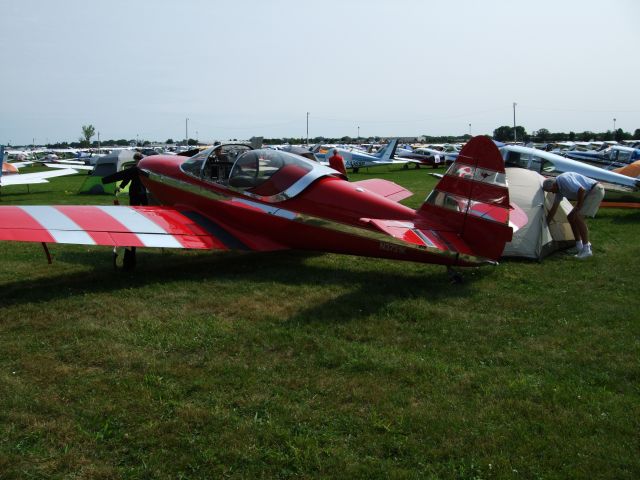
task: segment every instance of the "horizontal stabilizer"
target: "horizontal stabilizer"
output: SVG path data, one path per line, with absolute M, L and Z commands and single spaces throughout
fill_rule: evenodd
M 454 232 L 424 228 L 420 228 L 412 222 L 380 219 L 361 219 L 363 222 L 392 237 L 422 250 L 440 254 L 448 254 L 454 257 L 458 257 L 462 255 L 466 257 L 478 257 L 466 241 Z M 488 259 L 476 258 L 476 261 L 485 262 L 492 262 Z
M 393 182 L 381 179 L 369 179 L 356 182 L 352 182 L 352 184 L 389 199 L 398 202 L 413 195 L 413 193 L 399 185 Z

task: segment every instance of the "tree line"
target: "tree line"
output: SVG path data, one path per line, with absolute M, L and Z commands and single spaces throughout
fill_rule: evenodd
M 538 129 L 529 133 L 524 127 L 517 125 L 515 129 L 515 139 L 520 142 L 535 142 L 542 143 L 564 141 L 607 141 L 640 140 L 640 128 L 636 129 L 633 134 L 626 132 L 619 128 L 614 131 L 596 132 L 589 131 L 577 132 L 552 132 L 545 128 Z M 95 136 L 96 131 L 94 125 L 82 125 L 82 135 L 77 142 L 60 142 L 47 144 L 47 148 L 97 148 L 101 145 L 117 146 L 121 147 L 132 146 L 146 146 L 160 142 L 146 140 L 132 139 L 106 139 L 99 142 L 91 139 Z M 336 143 L 377 143 L 384 141 L 383 137 L 377 136 L 365 138 L 357 138 L 349 136 L 335 137 L 317 136 L 309 139 L 309 144 Z M 411 143 L 422 141 L 426 143 L 454 143 L 468 141 L 472 137 L 467 134 L 460 136 L 433 136 L 423 135 L 419 137 L 406 137 L 401 140 Z M 267 145 L 288 144 L 299 145 L 308 143 L 305 137 L 283 137 L 281 138 L 266 138 L 262 141 Z M 506 142 L 514 140 L 514 127 L 504 125 L 497 128 L 493 131 L 493 138 L 498 141 Z M 196 146 L 200 143 L 197 139 L 189 138 L 187 142 L 188 146 Z M 185 144 L 182 140 L 177 142 L 170 138 L 163 143 L 170 145 L 175 144 Z M 229 139 L 229 141 L 237 141 L 237 139 Z
M 608 130 L 605 132 L 594 132 L 590 131 L 576 132 L 570 131 L 569 133 L 563 132 L 551 132 L 545 127 L 529 133 L 521 126 L 515 126 L 515 137 L 517 141 L 546 143 L 547 142 L 570 141 L 619 141 L 636 139 L 640 141 L 640 129 L 635 129 L 633 134 L 626 132 L 619 128 L 614 131 Z M 514 128 L 509 126 L 500 126 L 493 131 L 493 139 L 503 142 L 514 140 Z

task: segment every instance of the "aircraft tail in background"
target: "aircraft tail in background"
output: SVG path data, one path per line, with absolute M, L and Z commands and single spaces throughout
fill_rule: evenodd
M 391 139 L 387 145 L 375 154 L 373 156 L 377 157 L 379 160 L 386 161 L 393 159 L 398 145 L 398 139 Z

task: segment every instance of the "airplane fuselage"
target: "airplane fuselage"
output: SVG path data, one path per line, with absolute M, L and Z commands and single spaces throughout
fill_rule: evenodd
M 407 244 L 406 239 L 393 237 L 375 228 L 370 220 L 382 219 L 412 224 L 421 215 L 410 208 L 337 177 L 327 176 L 319 178 L 309 185 L 297 196 L 276 202 L 252 196 L 246 192 L 230 187 L 224 182 L 212 181 L 186 174 L 179 166 L 186 160 L 182 157 L 157 155 L 143 159 L 139 164 L 143 182 L 156 200 L 161 204 L 196 212 L 211 220 L 211 227 L 219 236 L 223 231 L 231 247 L 262 250 L 275 250 L 288 248 L 387 258 L 450 265 L 472 265 L 477 263 L 465 259 L 464 255 L 443 254 L 422 244 Z

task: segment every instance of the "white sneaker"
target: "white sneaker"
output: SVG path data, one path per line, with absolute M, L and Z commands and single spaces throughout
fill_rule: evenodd
M 574 247 L 569 248 L 567 251 L 568 254 L 571 254 L 575 255 L 581 252 L 584 247 L 583 243 L 580 240 L 579 242 L 577 241 Z
M 585 259 L 590 257 L 594 255 L 593 254 L 590 246 L 585 246 L 582 251 L 579 252 L 576 256 L 576 258 L 581 259 Z

